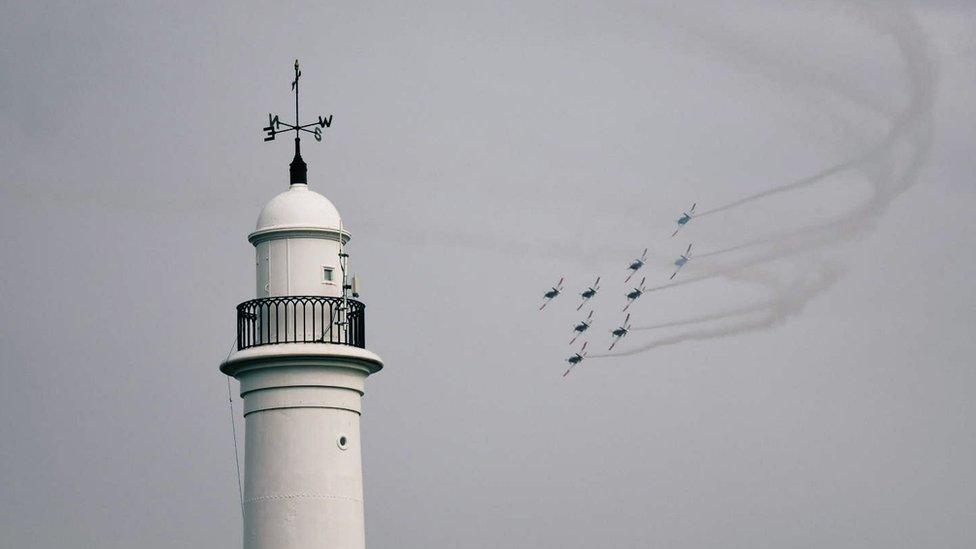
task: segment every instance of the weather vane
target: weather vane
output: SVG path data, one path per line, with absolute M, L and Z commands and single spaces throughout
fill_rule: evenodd
M 292 89 L 295 95 L 295 125 L 289 124 L 285 122 L 281 122 L 277 114 L 273 115 L 269 113 L 269 125 L 262 130 L 268 134 L 263 141 L 273 141 L 277 134 L 294 131 L 296 135 L 295 140 L 295 157 L 290 166 L 291 178 L 291 183 L 307 183 L 307 167 L 300 155 L 300 132 L 305 132 L 313 134 L 317 142 L 322 140 L 322 128 L 331 127 L 332 115 L 326 117 L 318 116 L 318 121 L 302 125 L 299 118 L 299 81 L 301 74 L 297 58 L 294 65 L 295 77 L 292 83 Z

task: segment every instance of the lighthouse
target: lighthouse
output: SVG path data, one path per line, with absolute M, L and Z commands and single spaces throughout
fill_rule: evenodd
M 245 423 L 243 506 L 243 545 L 245 549 L 277 549 L 364 548 L 365 538 L 360 423 L 366 378 L 383 367 L 380 357 L 365 348 L 365 305 L 356 299 L 348 272 L 346 245 L 350 237 L 336 208 L 327 198 L 309 188 L 306 164 L 301 156 L 301 134 L 308 133 L 321 140 L 321 130 L 331 125 L 331 116 L 303 126 L 298 120 L 298 81 L 301 74 L 296 60 L 292 87 L 295 94 L 295 125 L 284 123 L 269 114 L 268 142 L 283 132 L 295 132 L 294 157 L 289 170 L 289 187 L 266 203 L 248 240 L 255 247 L 256 297 L 237 305 L 237 348 L 220 366 L 220 371 L 239 380 Z

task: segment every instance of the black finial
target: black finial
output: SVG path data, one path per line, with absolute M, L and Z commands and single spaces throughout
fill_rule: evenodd
M 294 65 L 295 77 L 292 83 L 292 89 L 295 94 L 295 125 L 280 122 L 278 115 L 269 115 L 269 125 L 262 130 L 268 133 L 264 141 L 271 141 L 275 139 L 276 134 L 292 131 L 296 131 L 295 146 L 295 155 L 290 167 L 290 184 L 307 184 L 307 166 L 301 157 L 300 150 L 300 141 L 298 134 L 303 131 L 313 134 L 317 142 L 322 140 L 322 128 L 331 127 L 332 115 L 325 117 L 319 116 L 317 122 L 301 125 L 299 121 L 299 105 L 298 96 L 299 92 L 298 85 L 301 74 L 297 58 Z M 282 125 L 286 129 L 281 129 Z
M 290 184 L 307 184 L 307 166 L 300 154 L 300 140 L 297 136 L 295 139 L 295 155 L 293 160 L 290 165 Z

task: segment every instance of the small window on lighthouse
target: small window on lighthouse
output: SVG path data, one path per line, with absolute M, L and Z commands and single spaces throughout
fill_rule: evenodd
M 333 267 L 323 266 L 322 269 L 322 279 L 323 283 L 334 283 L 334 276 Z

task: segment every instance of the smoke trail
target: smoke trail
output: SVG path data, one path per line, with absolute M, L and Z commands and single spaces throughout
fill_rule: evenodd
M 682 333 L 648 342 L 635 348 L 613 353 L 592 354 L 587 358 L 605 358 L 629 356 L 645 352 L 657 348 L 689 341 L 702 340 L 732 336 L 746 332 L 767 329 L 780 324 L 802 312 L 807 302 L 816 295 L 827 289 L 838 280 L 842 272 L 839 267 L 826 264 L 819 264 L 794 279 L 786 286 L 777 289 L 766 311 L 757 318 L 745 320 L 732 325 Z
M 931 142 L 931 112 L 933 100 L 934 65 L 928 57 L 924 41 L 917 23 L 910 14 L 902 12 L 900 18 L 893 14 L 897 25 L 879 30 L 893 35 L 902 54 L 909 81 L 909 105 L 897 115 L 885 137 L 867 152 L 853 159 L 829 167 L 813 175 L 724 205 L 702 213 L 697 217 L 745 204 L 762 198 L 812 185 L 845 172 L 863 171 L 870 185 L 871 195 L 861 206 L 831 220 L 769 235 L 734 246 L 697 255 L 696 260 L 767 245 L 772 248 L 750 260 L 741 260 L 724 267 L 713 267 L 701 275 L 653 287 L 648 292 L 676 287 L 712 278 L 760 262 L 799 253 L 837 241 L 847 240 L 865 231 L 894 199 L 914 183 Z M 896 175 L 896 165 L 903 154 L 909 159 L 902 173 Z M 904 151 L 905 141 L 916 146 Z M 839 88 L 832 90 L 843 95 L 847 91 Z
M 859 165 L 872 155 L 874 151 L 870 151 L 862 155 L 829 167 L 817 173 L 788 184 L 775 187 L 766 191 L 759 192 L 723 205 L 701 212 L 693 217 L 697 218 L 703 217 L 744 205 L 767 197 L 813 185 Z
M 741 198 L 720 206 L 699 213 L 696 218 L 702 217 L 748 204 L 761 199 L 810 186 L 852 169 L 860 167 L 888 151 L 895 141 L 902 137 L 915 120 L 918 108 L 926 104 L 931 107 L 931 87 L 926 85 L 935 79 L 931 73 L 933 65 L 926 52 L 927 47 L 920 27 L 912 15 L 903 8 L 888 12 L 872 9 L 873 5 L 866 5 L 862 8 L 871 12 L 858 14 L 866 22 L 875 26 L 879 32 L 892 34 L 903 57 L 910 87 L 910 104 L 900 113 L 893 116 L 884 105 L 869 102 L 863 95 L 850 89 L 838 80 L 818 78 L 816 82 L 859 105 L 866 107 L 893 120 L 893 124 L 886 137 L 875 146 L 864 153 L 835 164 L 804 178 Z M 878 26 L 876 21 L 879 17 L 889 21 L 889 27 Z
M 642 244 L 628 247 L 615 243 L 608 243 L 597 248 L 589 247 L 572 237 L 557 240 L 536 237 L 528 238 L 500 238 L 491 234 L 479 233 L 467 233 L 459 230 L 419 229 L 400 227 L 377 227 L 364 228 L 386 241 L 420 246 L 431 245 L 462 249 L 466 251 L 474 250 L 497 254 L 508 259 L 550 259 L 575 263 L 588 268 L 599 262 L 621 263 L 621 258 L 632 259 L 639 257 L 642 249 L 647 247 L 649 260 L 645 263 L 650 265 L 660 258 L 670 257 L 670 252 L 664 249 Z M 619 268 L 620 277 L 625 277 L 628 272 L 624 265 Z
M 632 328 L 632 331 L 643 331 L 677 327 L 736 318 L 768 311 L 776 307 L 778 296 L 774 296 L 756 303 L 716 312 L 703 314 L 681 320 L 662 323 L 646 326 Z M 776 290 L 780 281 L 774 274 L 767 274 L 754 268 L 750 270 L 741 268 L 736 270 L 723 273 L 723 276 L 731 280 L 755 283 L 765 288 Z M 831 267 L 831 272 L 839 272 L 839 267 Z M 819 264 L 814 267 L 824 269 Z M 778 290 L 777 294 L 783 292 Z
M 925 40 L 917 21 L 904 9 L 889 12 L 879 11 L 872 3 L 861 16 L 876 26 L 879 32 L 891 35 L 902 57 L 908 84 L 908 104 L 892 121 L 890 129 L 881 141 L 862 155 L 831 166 L 809 177 L 737 200 L 702 213 L 698 217 L 736 207 L 770 196 L 813 185 L 846 172 L 860 172 L 870 187 L 870 195 L 861 205 L 831 220 L 765 236 L 749 242 L 699 255 L 698 259 L 728 254 L 734 256 L 729 262 L 714 264 L 699 276 L 655 287 L 651 291 L 675 287 L 720 276 L 730 278 L 756 265 L 779 260 L 849 240 L 865 233 L 895 198 L 914 184 L 931 144 L 934 66 L 928 56 Z M 728 310 L 674 322 L 669 325 L 685 325 L 755 314 L 760 316 L 738 321 L 730 325 L 687 332 L 655 340 L 633 349 L 590 356 L 600 358 L 634 355 L 659 347 L 687 341 L 717 338 L 772 327 L 799 313 L 808 301 L 831 285 L 840 275 L 839 269 L 820 262 L 798 276 L 760 281 L 770 292 L 769 300 L 742 308 L 751 310 L 737 316 Z M 831 90 L 844 95 L 845 89 L 833 84 Z M 736 258 L 732 252 L 750 251 Z
M 761 302 L 753 305 L 744 306 L 714 313 L 700 315 L 682 320 L 668 322 L 645 326 L 635 327 L 631 331 L 645 331 L 684 326 L 737 317 L 763 311 L 773 305 L 773 300 Z

